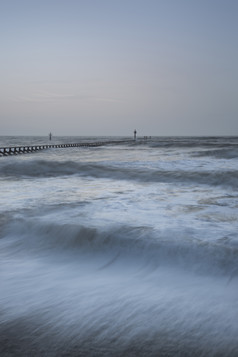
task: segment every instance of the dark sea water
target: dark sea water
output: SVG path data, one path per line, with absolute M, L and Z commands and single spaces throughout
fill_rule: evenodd
M 225 356 L 238 357 L 238 137 L 153 137 L 149 140 L 139 139 L 135 142 L 97 147 L 54 148 L 29 154 L 0 157 L 0 356 Z M 49 144 L 48 139 L 43 137 L 0 137 L 0 147 L 26 145 Z M 70 137 L 54 137 L 51 143 L 63 143 L 120 139 L 124 138 Z

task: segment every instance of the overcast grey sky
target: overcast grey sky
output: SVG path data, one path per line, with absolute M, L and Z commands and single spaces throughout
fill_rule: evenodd
M 238 135 L 238 0 L 0 0 L 0 135 L 47 135 L 50 130 L 56 135 L 130 135 L 136 127 L 139 135 Z

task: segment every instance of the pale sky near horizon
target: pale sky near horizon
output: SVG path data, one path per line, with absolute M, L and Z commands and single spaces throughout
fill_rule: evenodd
M 50 131 L 57 135 L 131 135 L 136 127 L 138 135 L 238 135 L 238 0 L 0 0 L 0 135 L 47 135 Z

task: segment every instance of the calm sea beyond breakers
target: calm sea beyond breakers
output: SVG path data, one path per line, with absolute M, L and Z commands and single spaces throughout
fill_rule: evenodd
M 139 138 L 135 141 L 96 147 L 51 148 L 33 153 L 0 157 L 0 356 L 130 356 L 233 357 L 238 356 L 238 137 L 153 137 L 147 140 Z M 53 137 L 51 143 L 47 137 L 0 137 L 0 147 L 129 139 L 120 137 Z

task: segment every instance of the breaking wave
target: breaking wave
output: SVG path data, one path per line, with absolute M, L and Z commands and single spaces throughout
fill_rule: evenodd
M 88 163 L 79 163 L 71 161 L 59 162 L 48 161 L 38 160 L 40 161 L 28 162 L 21 162 L 7 163 L 1 167 L 0 177 L 20 178 L 29 177 L 36 177 L 43 178 L 63 176 L 76 175 L 84 177 L 101 178 L 121 180 L 134 180 L 140 182 L 159 182 L 185 184 L 200 184 L 216 186 L 219 185 L 236 189 L 238 188 L 238 170 L 229 170 L 217 172 L 207 171 L 170 171 L 151 169 L 134 169 L 123 167 L 107 166 L 102 164 Z
M 185 231 L 182 233 L 176 233 L 169 229 L 165 231 L 156 231 L 149 227 L 143 226 L 114 226 L 109 229 L 105 230 L 93 227 L 87 227 L 81 224 L 69 224 L 45 223 L 41 221 L 20 219 L 13 223 L 5 229 L 6 238 L 6 244 L 12 245 L 12 252 L 15 254 L 25 250 L 29 253 L 46 256 L 59 254 L 68 255 L 72 258 L 77 260 L 80 254 L 91 254 L 95 258 L 96 255 L 104 256 L 105 262 L 105 267 L 118 260 L 133 262 L 136 267 L 155 270 L 163 266 L 172 266 L 202 274 L 228 274 L 229 278 L 238 275 L 237 261 L 238 255 L 238 245 L 234 239 L 227 237 L 211 243 L 195 239 Z M 108 255 L 112 257 L 108 265 Z
M 154 182 L 184 184 L 202 184 L 206 185 L 219 186 L 219 185 L 236 189 L 238 188 L 238 170 L 214 171 L 185 171 L 179 170 L 175 171 L 166 171 L 166 170 L 119 167 L 89 162 L 87 163 L 80 163 L 71 161 L 57 162 L 52 161 L 36 160 L 38 161 L 10 162 L 12 163 L 7 162 L 1 165 L 0 177 L 21 178 L 28 177 L 37 178 L 35 177 L 44 178 L 63 176 L 76 175 L 83 177 L 101 178 L 121 180 L 134 180 L 140 182 Z
M 93 227 L 87 227 L 82 224 L 58 224 L 35 219 L 21 219 L 10 223 L 4 222 L 4 233 L 0 241 L 4 289 L 1 293 L 1 311 L 4 323 L 0 325 L 0 336 L 11 336 L 10 348 L 14 351 L 14 342 L 19 350 L 14 353 L 24 355 L 30 350 L 37 349 L 38 355 L 63 356 L 124 356 L 173 356 L 177 354 L 183 356 L 214 356 L 223 355 L 234 357 L 237 351 L 237 321 L 234 310 L 236 302 L 235 288 L 238 275 L 237 266 L 237 247 L 231 238 L 211 243 L 190 239 L 190 244 L 186 242 L 186 237 L 180 232 L 178 236 L 171 230 L 156 232 L 149 227 L 114 226 L 106 230 Z M 3 346 L 7 345 L 5 340 Z
M 222 148 L 220 149 L 204 150 L 202 151 L 194 152 L 194 156 L 197 157 L 213 157 L 217 159 L 234 159 L 238 158 L 238 148 L 234 148 L 226 149 Z

